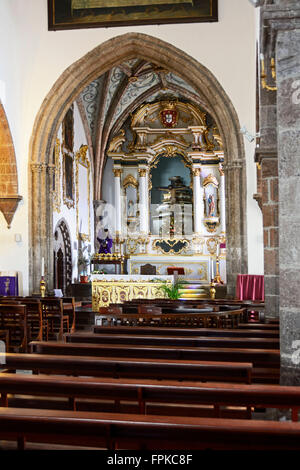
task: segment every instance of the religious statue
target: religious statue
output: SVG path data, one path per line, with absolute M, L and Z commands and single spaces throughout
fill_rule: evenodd
M 131 200 L 129 200 L 128 203 L 128 217 L 133 217 L 135 216 L 134 211 L 134 202 Z
M 215 206 L 214 195 L 212 194 L 210 194 L 208 198 L 208 216 L 210 217 L 214 217 L 215 215 Z
M 109 230 L 106 228 L 103 230 L 100 229 L 97 236 L 97 240 L 100 244 L 98 253 L 101 254 L 106 254 L 111 253 L 112 246 L 113 242 L 113 240 L 111 237 Z
M 163 196 L 163 203 L 172 204 L 187 204 L 192 203 L 192 194 L 191 189 L 184 184 L 182 177 L 178 176 L 168 178 L 172 182 L 166 187 L 159 187 L 158 189 L 165 192 Z

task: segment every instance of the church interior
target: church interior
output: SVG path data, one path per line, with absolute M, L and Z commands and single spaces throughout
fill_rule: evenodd
M 300 328 L 299 311 L 299 222 L 300 60 L 300 6 L 298 0 L 104 0 L 2 0 L 0 7 L 0 381 L 0 450 L 183 450 L 300 450 L 299 408 L 300 404 L 299 375 Z

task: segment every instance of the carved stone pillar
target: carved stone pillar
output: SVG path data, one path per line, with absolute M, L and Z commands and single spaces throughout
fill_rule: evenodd
M 270 59 L 275 58 L 275 91 L 269 91 L 269 99 L 273 99 L 276 104 L 276 137 L 275 149 L 277 157 L 262 160 L 263 183 L 268 191 L 272 201 L 277 204 L 277 213 L 269 213 L 270 223 L 277 216 L 277 231 L 273 230 L 274 245 L 273 255 L 270 261 L 270 271 L 273 264 L 274 280 L 276 284 L 272 287 L 279 300 L 279 305 L 273 314 L 278 315 L 279 309 L 280 326 L 281 384 L 296 385 L 300 384 L 299 359 L 299 353 L 300 323 L 299 319 L 300 297 L 299 276 L 300 254 L 299 242 L 300 236 L 299 198 L 300 190 L 299 162 L 300 156 L 300 140 L 299 136 L 300 120 L 300 20 L 300 13 L 299 2 L 292 1 L 277 0 L 275 5 L 265 5 L 262 9 L 262 21 L 263 39 L 261 43 L 261 49 L 267 59 L 265 64 L 270 64 Z M 271 223 L 267 233 L 269 238 L 265 242 L 265 252 L 267 243 L 271 244 Z M 270 286 L 266 284 L 266 293 L 270 290 Z
M 52 198 L 48 196 L 52 194 L 52 182 L 51 175 L 53 175 L 53 165 L 49 165 L 45 163 L 31 163 L 32 178 L 31 182 L 32 186 L 32 198 L 35 198 L 34 211 L 31 215 L 32 225 L 31 229 L 32 247 L 32 265 L 29 266 L 30 278 L 30 292 L 38 293 L 40 286 L 42 257 L 44 258 L 45 266 L 45 278 L 47 290 L 50 291 L 53 289 L 53 221 Z
M 246 230 L 245 226 L 246 222 L 244 215 L 246 213 L 245 194 L 242 193 L 246 191 L 246 173 L 244 160 L 234 160 L 222 167 L 225 175 L 225 189 L 226 207 L 231 208 L 226 213 L 226 258 L 227 294 L 234 297 L 236 289 L 236 279 L 238 274 L 245 274 L 248 272 L 247 241 L 245 236 Z

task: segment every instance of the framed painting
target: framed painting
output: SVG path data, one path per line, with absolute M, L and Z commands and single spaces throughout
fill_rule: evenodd
M 213 22 L 218 21 L 218 0 L 48 0 L 48 30 L 55 30 L 104 27 L 153 24 L 204 22 Z
M 73 160 L 72 156 L 66 153 L 64 153 L 63 172 L 63 199 L 64 203 L 69 209 L 75 205 L 74 196 L 74 185 L 75 187 L 74 181 Z
M 63 143 L 65 150 L 70 151 L 68 152 L 73 152 L 74 136 L 74 110 L 73 105 L 72 105 L 67 112 L 63 120 Z

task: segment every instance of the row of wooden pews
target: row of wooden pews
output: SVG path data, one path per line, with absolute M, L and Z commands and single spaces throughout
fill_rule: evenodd
M 4 332 L 0 335 L 0 340 L 5 341 L 7 351 L 26 352 L 29 342 L 33 340 L 39 340 L 52 338 L 56 336 L 61 339 L 64 332 L 74 332 L 76 323 L 76 305 L 74 297 L 57 298 L 53 297 L 46 298 L 34 297 L 18 297 L 0 297 L 0 331 Z
M 92 331 L 67 333 L 63 337 L 63 341 L 31 341 L 29 354 L 8 353 L 0 378 L 1 401 L 0 416 L 0 438 L 16 440 L 20 449 L 27 447 L 26 442 L 54 443 L 114 450 L 121 449 L 167 450 L 231 449 L 294 450 L 299 449 L 300 425 L 297 421 L 300 396 L 298 387 L 283 387 L 279 385 L 279 327 L 274 323 L 270 329 L 264 324 L 250 324 L 232 329 L 158 327 L 154 326 L 95 326 Z M 257 413 L 267 408 L 291 409 L 292 422 L 257 420 Z M 33 371 L 33 374 L 20 374 L 19 370 Z

